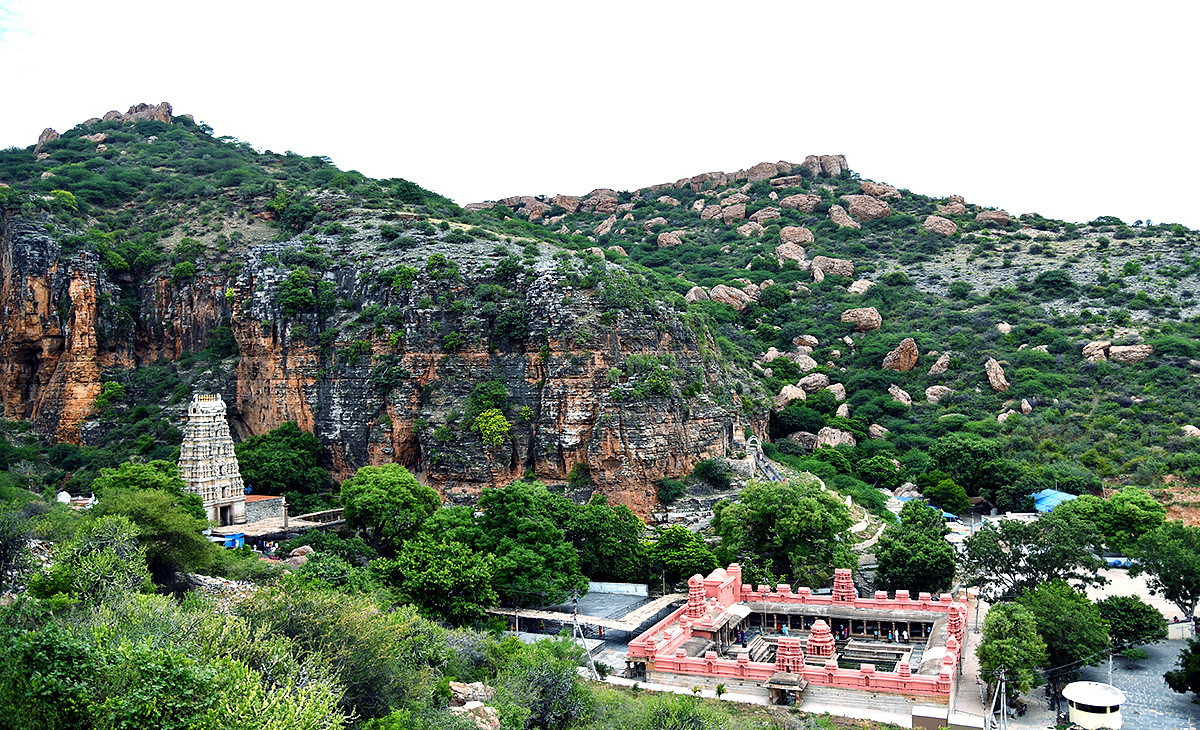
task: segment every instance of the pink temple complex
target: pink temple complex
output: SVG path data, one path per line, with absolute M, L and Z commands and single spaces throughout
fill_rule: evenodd
M 925 592 L 912 599 L 906 591 L 898 591 L 893 599 L 878 591 L 873 598 L 859 598 L 849 569 L 836 569 L 832 594 L 816 595 L 808 588 L 793 590 L 787 585 L 753 587 L 742 583 L 740 565 L 714 570 L 707 578 L 697 575 L 690 578 L 688 602 L 630 643 L 626 659 L 628 676 L 669 684 L 711 687 L 723 682 L 731 692 L 767 695 L 774 704 L 792 704 L 803 698 L 821 702 L 867 706 L 901 712 L 915 705 L 951 705 L 967 616 L 966 601 L 954 601 L 948 593 L 936 598 Z

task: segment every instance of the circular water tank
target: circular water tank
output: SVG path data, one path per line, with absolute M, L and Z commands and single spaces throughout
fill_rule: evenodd
M 1104 683 L 1088 681 L 1072 682 L 1063 688 L 1062 695 L 1068 700 L 1070 721 L 1088 730 L 1103 728 L 1118 730 L 1122 727 L 1121 706 L 1127 699 L 1125 693 L 1117 687 Z

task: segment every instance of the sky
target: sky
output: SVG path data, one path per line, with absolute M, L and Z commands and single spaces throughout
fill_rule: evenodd
M 932 196 L 963 195 L 971 203 L 1078 222 L 1105 215 L 1200 227 L 1200 146 L 1194 129 L 1200 64 L 1193 49 L 1200 4 L 1179 2 L 804 2 L 453 2 L 226 2 L 0 0 L 0 68 L 5 69 L 0 147 L 32 145 L 45 126 L 62 131 L 108 110 L 161 101 L 261 150 L 329 156 L 339 167 L 378 177 L 404 177 L 463 204 L 519 194 L 582 194 L 599 187 L 628 190 L 715 170 L 734 171 L 762 161 L 802 161 L 808 154 L 844 154 L 860 176 Z

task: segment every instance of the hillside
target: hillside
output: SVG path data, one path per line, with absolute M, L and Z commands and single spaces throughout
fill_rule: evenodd
M 1007 508 L 1045 486 L 1080 492 L 1123 483 L 1200 482 L 1198 443 L 1183 428 L 1197 422 L 1196 298 L 1200 263 L 1189 255 L 1199 235 L 1181 226 L 1102 219 L 1080 224 L 988 209 L 985 201 L 935 199 L 858 176 L 840 155 L 762 164 L 731 173 L 708 173 L 634 191 L 595 190 L 577 195 L 520 196 L 462 207 L 403 178 L 374 180 L 318 157 L 258 151 L 160 105 L 106 115 L 26 148 L 1 151 L 0 367 L 6 416 L 45 442 L 79 444 L 68 462 L 41 463 L 39 477 L 46 485 L 77 483 L 133 454 L 170 458 L 188 390 L 199 386 L 223 391 L 240 437 L 262 434 L 290 419 L 320 438 L 327 467 L 339 478 L 366 464 L 401 462 L 452 499 L 471 500 L 479 490 L 529 473 L 550 481 L 587 484 L 646 515 L 657 507 L 660 479 L 679 477 L 753 433 L 772 438 L 767 454 L 853 491 L 941 474 Z M 494 406 L 507 426 L 486 442 L 476 419 Z M 842 448 L 809 455 L 815 441 Z

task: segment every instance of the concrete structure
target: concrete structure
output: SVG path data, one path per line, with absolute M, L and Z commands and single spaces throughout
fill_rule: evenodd
M 210 521 L 223 526 L 246 523 L 244 486 L 240 474 L 226 417 L 226 407 L 221 395 L 195 394 L 188 409 L 180 452 L 179 471 L 187 491 L 200 495 Z
M 283 520 L 285 513 L 285 505 L 283 496 L 263 495 L 246 495 L 245 500 L 245 515 L 247 523 L 253 523 L 265 520 L 274 519 Z
M 1126 700 L 1125 692 L 1109 684 L 1091 681 L 1080 681 L 1068 684 L 1063 689 L 1062 694 L 1069 702 L 1069 721 L 1087 730 L 1103 728 L 1118 730 L 1122 727 L 1121 706 Z
M 742 583 L 740 566 L 733 564 L 704 577 L 697 575 L 690 578 L 688 602 L 630 642 L 626 658 L 627 676 L 658 683 L 705 687 L 723 682 L 731 692 L 766 696 L 774 704 L 791 704 L 802 698 L 832 705 L 866 706 L 909 716 L 912 706 L 951 706 L 967 616 L 966 601 L 955 601 L 947 593 L 936 599 L 925 592 L 915 599 L 900 590 L 893 599 L 878 591 L 873 598 L 858 598 L 849 569 L 837 569 L 831 595 L 815 595 L 810 588 L 793 589 L 788 585 L 751 587 Z

